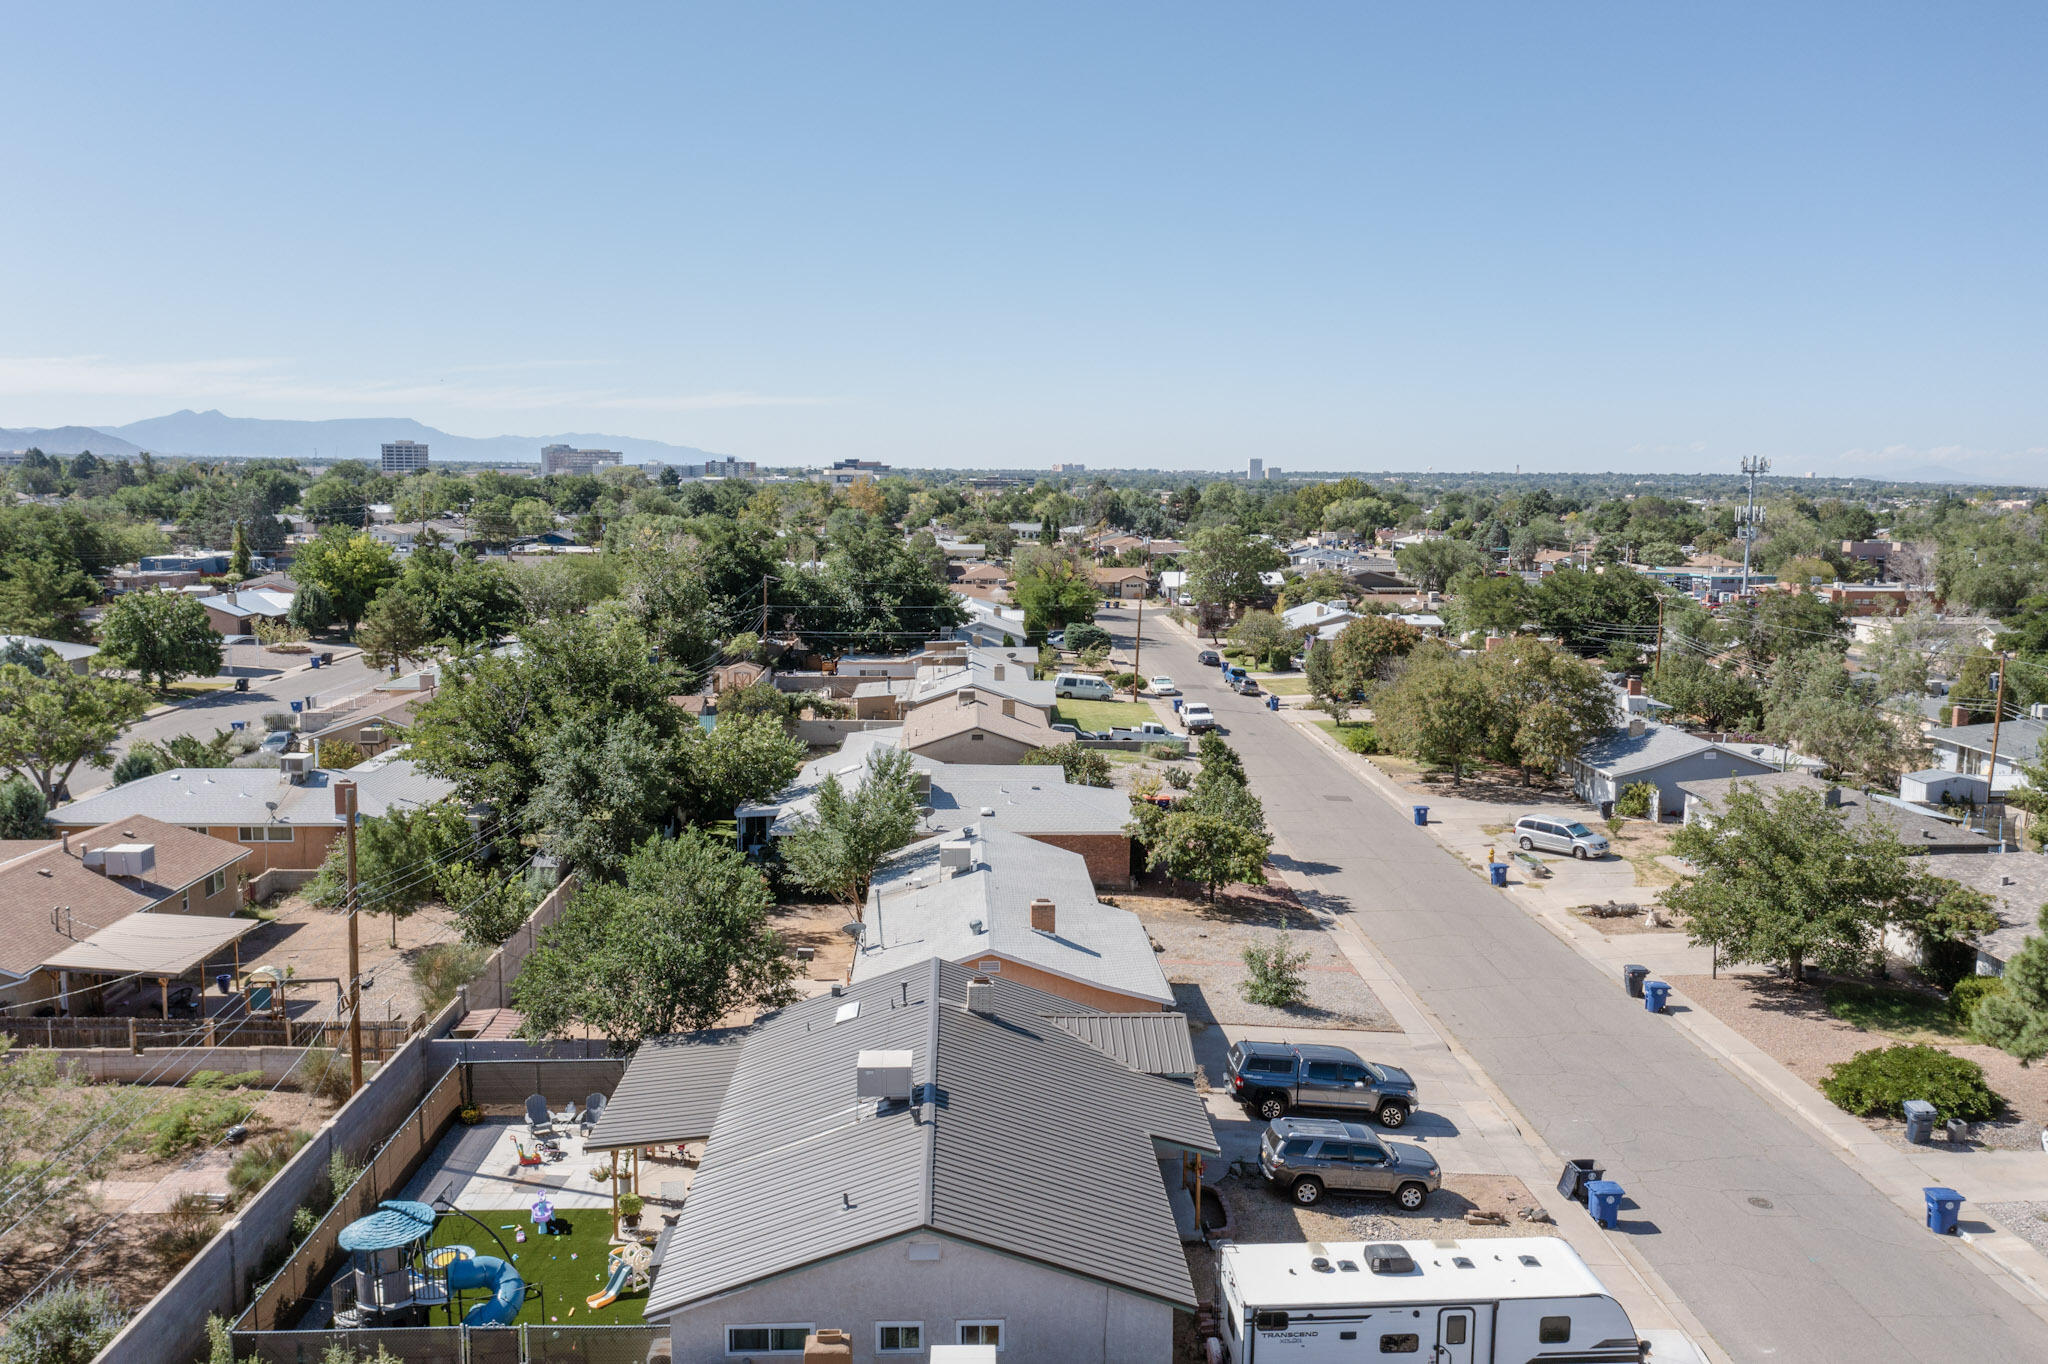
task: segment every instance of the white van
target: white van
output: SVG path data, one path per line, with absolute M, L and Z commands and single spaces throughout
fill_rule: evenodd
M 1111 700 L 1115 694 L 1114 690 L 1104 678 L 1095 675 L 1069 673 L 1058 675 L 1055 680 L 1055 697 L 1060 698 L 1071 698 L 1091 700 Z
M 1426 1364 L 1518 1364 L 1541 1359 L 1638 1364 L 1645 1350 L 1626 1313 L 1573 1249 L 1559 1238 L 1501 1238 L 1387 1243 L 1220 1244 L 1217 1249 L 1222 1345 L 1231 1364 L 1338 1364 L 1401 1355 Z
M 1519 819 L 1514 828 L 1515 840 L 1523 851 L 1541 850 L 1568 854 L 1580 860 L 1604 858 L 1611 849 L 1608 839 L 1579 822 L 1565 819 L 1530 816 Z

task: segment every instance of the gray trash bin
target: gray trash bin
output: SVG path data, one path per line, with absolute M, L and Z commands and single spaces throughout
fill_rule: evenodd
M 1930 1140 L 1937 1112 L 1935 1106 L 1927 1101 L 1909 1100 L 1903 1103 L 1906 1140 L 1918 1144 L 1927 1144 Z
M 1643 998 L 1643 983 L 1648 975 L 1648 968 L 1642 965 L 1630 964 L 1624 966 L 1625 985 L 1629 997 L 1639 999 Z
M 1953 1118 L 1946 1121 L 1944 1128 L 1946 1139 L 1952 1144 L 1961 1145 L 1967 1143 L 1969 1134 L 1969 1123 L 1959 1118 Z

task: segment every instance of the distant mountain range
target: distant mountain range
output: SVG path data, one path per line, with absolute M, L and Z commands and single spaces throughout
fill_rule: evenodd
M 346 459 L 378 460 L 383 442 L 403 439 L 427 443 L 435 459 L 505 464 L 538 463 L 540 448 L 551 443 L 619 451 L 628 463 L 699 463 L 724 457 L 695 448 L 648 439 L 596 433 L 564 433 L 531 436 L 459 437 L 408 418 L 352 418 L 325 420 L 273 420 L 230 417 L 216 410 L 197 412 L 185 410 L 164 416 L 108 427 L 0 428 L 0 449 L 38 448 L 53 455 L 91 450 L 94 454 L 132 456 L 146 450 L 159 454 L 222 458 L 285 458 L 324 462 Z

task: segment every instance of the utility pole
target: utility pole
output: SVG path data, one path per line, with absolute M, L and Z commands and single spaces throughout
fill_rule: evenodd
M 2002 650 L 1997 656 L 1999 666 L 1995 690 L 1993 726 L 1987 774 L 1987 805 L 1992 797 L 1999 748 L 2005 690 L 2005 681 L 2010 655 Z
M 761 585 L 762 590 L 761 611 L 759 633 L 765 645 L 767 639 L 769 606 L 768 598 L 770 575 L 763 573 Z
M 1142 654 L 1142 629 L 1144 597 L 1142 588 L 1138 602 L 1136 631 L 1134 637 L 1133 681 L 1131 689 L 1134 700 L 1138 697 L 1143 682 L 1141 666 Z
M 351 780 L 341 780 L 334 784 L 335 811 L 343 819 L 346 848 L 346 889 L 345 900 L 348 935 L 349 999 L 349 1045 L 352 1095 L 362 1089 L 363 1079 L 361 1018 L 361 977 L 359 951 L 356 813 L 357 809 L 357 784 Z
M 1661 656 L 1664 633 L 1664 617 L 1666 602 L 1666 598 L 1660 593 L 1658 597 L 1658 617 L 1657 632 L 1652 672 L 1654 677 L 1661 669 Z
M 1745 456 L 1741 462 L 1741 469 L 1748 481 L 1747 497 L 1738 531 L 1744 545 L 1742 591 L 1746 597 L 1750 589 L 1751 551 L 1762 517 L 1756 505 L 1756 479 L 1770 469 L 1769 461 L 1761 456 Z

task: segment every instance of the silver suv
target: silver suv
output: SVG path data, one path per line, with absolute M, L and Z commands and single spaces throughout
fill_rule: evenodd
M 1514 836 L 1520 848 L 1525 851 L 1541 850 L 1568 854 L 1581 860 L 1603 858 L 1610 849 L 1609 839 L 1579 822 L 1531 816 L 1518 819 L 1514 829 Z
M 1332 1120 L 1282 1117 L 1271 1122 L 1261 1141 L 1259 1164 L 1266 1179 L 1304 1206 L 1318 1203 L 1325 1191 L 1390 1193 L 1401 1208 L 1412 1211 L 1422 1208 L 1430 1192 L 1441 1188 L 1441 1171 L 1435 1159 L 1419 1146 L 1384 1141 L 1368 1127 Z

